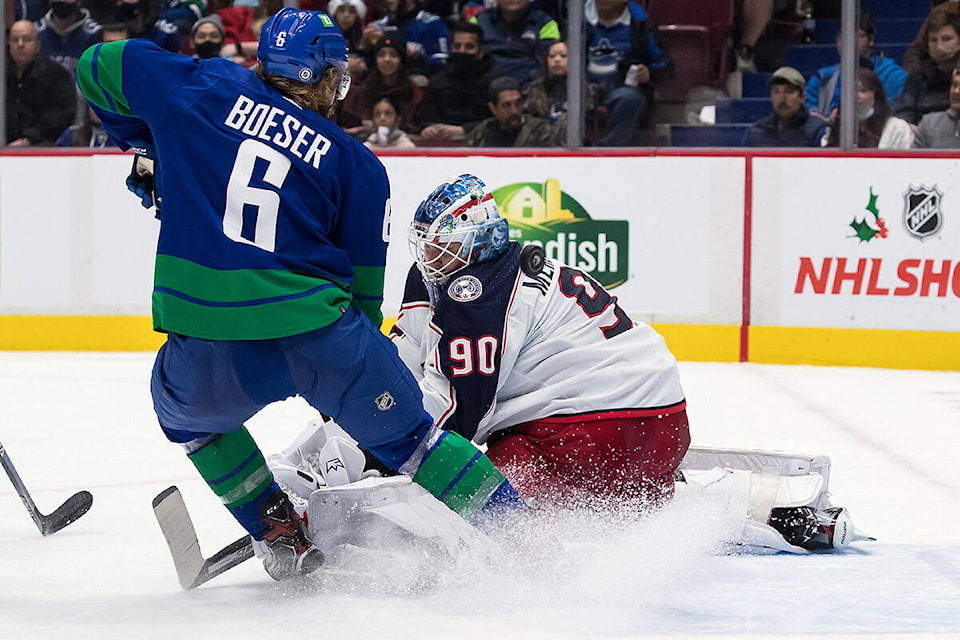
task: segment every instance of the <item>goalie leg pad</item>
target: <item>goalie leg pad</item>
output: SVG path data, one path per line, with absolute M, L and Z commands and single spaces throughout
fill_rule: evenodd
M 426 543 L 443 556 L 452 559 L 465 549 L 483 549 L 492 544 L 486 536 L 459 517 L 423 488 L 404 475 L 386 478 L 368 478 L 347 486 L 321 488 L 310 496 L 308 511 L 308 536 L 325 553 L 335 555 L 338 550 L 347 547 L 395 549 L 399 546 L 422 545 Z

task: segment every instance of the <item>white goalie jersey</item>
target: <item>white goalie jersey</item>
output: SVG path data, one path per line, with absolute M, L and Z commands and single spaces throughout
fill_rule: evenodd
M 646 324 L 632 321 L 614 298 L 587 273 L 546 259 L 538 272 L 521 270 L 521 248 L 514 242 L 502 256 L 461 270 L 444 284 L 425 284 L 415 265 L 409 272 L 400 316 L 390 335 L 408 367 L 420 381 L 425 407 L 439 425 L 483 444 L 492 432 L 541 418 L 616 411 L 671 413 L 685 406 L 675 358 L 667 348 L 662 337 Z

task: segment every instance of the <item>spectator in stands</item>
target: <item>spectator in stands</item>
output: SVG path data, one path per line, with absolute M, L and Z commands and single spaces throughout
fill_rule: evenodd
M 363 144 L 373 150 L 410 149 L 416 146 L 406 133 L 400 128 L 401 120 L 397 103 L 392 96 L 386 96 L 373 106 L 373 121 L 374 131 Z
M 365 141 L 373 130 L 373 106 L 388 95 L 394 98 L 404 131 L 416 132 L 419 126 L 419 111 L 425 88 L 414 83 L 411 78 L 405 41 L 394 34 L 389 34 L 382 37 L 373 49 L 374 65 L 364 82 L 350 91 L 341 105 L 336 121 L 340 126 L 359 139 Z
M 888 100 L 892 103 L 901 95 L 907 75 L 906 71 L 892 59 L 885 58 L 882 52 L 875 47 L 875 29 L 873 20 L 869 13 L 865 11 L 860 14 L 856 48 L 859 59 L 859 67 L 872 69 L 881 81 Z M 812 112 L 818 113 L 829 119 L 834 118 L 840 95 L 841 86 L 840 79 L 840 63 L 818 69 L 807 81 L 805 106 Z M 836 35 L 837 50 L 841 51 L 842 39 L 842 29 L 838 28 Z
M 196 21 L 190 29 L 190 42 L 196 58 L 205 59 L 219 57 L 223 48 L 226 37 L 226 33 L 221 18 L 217 13 L 202 18 Z
M 735 48 L 736 70 L 742 73 L 757 73 L 754 49 L 774 13 L 774 0 L 739 0 L 740 10 L 740 35 L 738 44 Z
M 363 24 L 367 14 L 366 4 L 361 0 L 330 0 L 326 8 L 326 12 L 337 24 L 344 36 L 349 51 L 355 51 L 360 50 L 363 33 Z
M 602 146 L 632 146 L 638 125 L 643 122 L 652 107 L 655 87 L 671 78 L 673 73 L 673 62 L 658 39 L 656 29 L 649 21 L 646 11 L 634 0 L 588 0 L 585 4 L 585 18 L 588 25 L 585 40 L 587 47 L 587 81 L 598 86 L 598 98 L 608 111 L 606 130 L 598 144 Z
M 73 75 L 80 56 L 86 49 L 102 40 L 102 26 L 89 16 L 89 11 L 81 7 L 78 0 L 52 0 L 50 4 L 50 9 L 40 21 L 38 28 L 42 53 L 59 64 Z
M 206 14 L 208 4 L 206 0 L 160 0 L 160 14 L 161 18 L 173 24 L 178 28 L 178 32 L 187 35 L 194 22 Z M 237 0 L 235 4 L 240 4 L 240 0 Z
M 421 112 L 421 120 L 425 127 L 420 131 L 421 138 L 441 144 L 462 142 L 469 131 L 480 122 L 489 116 L 488 99 L 492 65 L 485 53 L 483 33 L 479 25 L 462 21 L 452 30 L 452 52 L 446 69 L 432 76 L 426 90 Z
M 949 107 L 949 94 L 952 83 L 952 73 L 960 61 L 960 15 L 945 12 L 940 14 L 929 23 L 927 43 L 930 57 L 920 61 L 916 69 L 908 75 L 903 92 L 896 106 L 895 115 L 916 126 L 924 114 L 937 111 L 943 111 Z
M 94 111 L 88 105 L 80 124 L 69 126 L 61 135 L 54 145 L 61 147 L 107 148 L 116 146 L 103 129 L 101 122 Z
M 123 40 L 130 38 L 130 32 L 126 23 L 122 22 L 115 22 L 102 25 L 102 42 L 111 42 Z M 179 49 L 179 41 L 178 43 L 178 51 Z
M 556 127 L 561 138 L 565 136 L 567 128 L 567 96 L 568 52 L 567 43 L 557 40 L 548 50 L 543 76 L 523 88 L 524 100 L 524 111 L 533 116 L 544 119 Z M 587 104 L 584 111 L 590 111 L 595 105 Z M 593 93 L 590 89 L 593 85 L 587 88 L 588 95 Z
M 220 9 L 215 12 L 221 18 L 226 35 L 225 46 L 228 51 L 231 44 L 236 48 L 236 53 L 244 58 L 247 63 L 253 65 L 257 58 L 258 39 L 262 25 L 283 6 L 284 0 L 233 0 L 231 6 Z
M 772 114 L 755 122 L 746 133 L 745 146 L 754 147 L 819 147 L 826 122 L 822 118 L 809 112 L 804 105 L 805 95 L 805 82 L 801 72 L 791 67 L 782 67 L 773 72 L 769 81 L 771 101 L 773 108 Z
M 519 82 L 509 76 L 502 76 L 492 81 L 489 92 L 489 108 L 493 116 L 483 121 L 471 130 L 466 139 L 466 146 L 475 147 L 549 147 L 559 145 L 559 140 L 553 127 L 546 120 L 522 114 L 522 99 Z
M 91 10 L 91 18 L 103 25 L 103 42 L 140 37 L 149 38 L 166 50 L 174 52 L 180 51 L 181 44 L 179 32 L 176 24 L 157 18 L 158 14 L 151 0 L 103 0 L 99 3 L 95 0 L 84 0 L 84 8 Z M 111 35 L 115 40 L 107 40 L 108 30 Z
M 60 134 L 72 123 L 76 113 L 76 89 L 71 75 L 62 67 L 42 54 L 36 25 L 27 19 L 12 23 L 7 40 L 9 56 L 6 72 L 6 139 L 11 147 L 53 145 Z
M 494 77 L 511 76 L 522 85 L 539 78 L 541 63 L 550 45 L 560 37 L 559 28 L 556 21 L 548 14 L 530 6 L 530 0 L 497 0 L 495 7 L 480 12 L 472 20 L 482 28 L 487 54 L 492 58 L 494 65 Z
M 921 61 L 930 57 L 928 39 L 932 24 L 943 24 L 943 14 L 960 15 L 960 3 L 952 1 L 947 1 L 934 6 L 930 11 L 920 28 L 913 42 L 903 55 L 902 66 L 910 73 L 917 69 Z
M 903 120 L 892 115 L 892 110 L 886 98 L 884 87 L 878 75 L 869 69 L 859 67 L 858 72 L 857 104 L 858 132 L 857 147 L 862 148 L 895 149 L 910 149 L 915 135 L 909 124 Z M 824 147 L 838 147 L 840 139 L 840 121 L 837 117 L 828 128 Z
M 392 32 L 407 42 L 407 53 L 413 73 L 417 73 L 431 75 L 443 69 L 449 56 L 449 33 L 443 20 L 435 14 L 421 10 L 421 0 L 382 0 L 388 13 L 379 19 L 367 25 L 364 29 L 364 40 L 361 46 L 364 50 L 369 49 L 381 36 Z
M 949 95 L 949 106 L 946 110 L 928 113 L 923 116 L 917 128 L 913 148 L 960 148 L 960 70 L 954 70 Z
M 6 15 L 8 25 L 15 21 L 24 20 L 28 20 L 34 22 L 38 22 L 49 9 L 49 0 L 14 0 L 11 2 L 6 3 L 7 14 Z

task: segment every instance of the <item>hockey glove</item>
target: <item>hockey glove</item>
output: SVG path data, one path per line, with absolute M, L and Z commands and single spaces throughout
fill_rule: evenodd
M 156 207 L 156 217 L 160 218 L 160 199 L 157 192 L 157 177 L 155 173 L 155 161 L 143 154 L 137 153 L 134 157 L 131 173 L 126 179 L 126 187 L 139 198 L 143 207 L 148 208 Z

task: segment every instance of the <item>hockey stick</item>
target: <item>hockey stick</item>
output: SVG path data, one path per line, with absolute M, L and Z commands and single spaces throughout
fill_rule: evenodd
M 171 553 L 181 587 L 186 590 L 193 589 L 249 559 L 254 556 L 253 546 L 249 536 L 242 537 L 228 545 L 208 558 L 204 558 L 201 552 L 196 531 L 177 486 L 171 486 L 156 496 L 153 501 L 154 512 Z
M 92 505 L 92 495 L 87 491 L 78 492 L 69 498 L 50 515 L 45 515 L 39 511 L 1 443 L 0 444 L 0 462 L 10 479 L 28 512 L 42 535 L 47 536 L 56 532 L 78 519 L 88 511 Z

